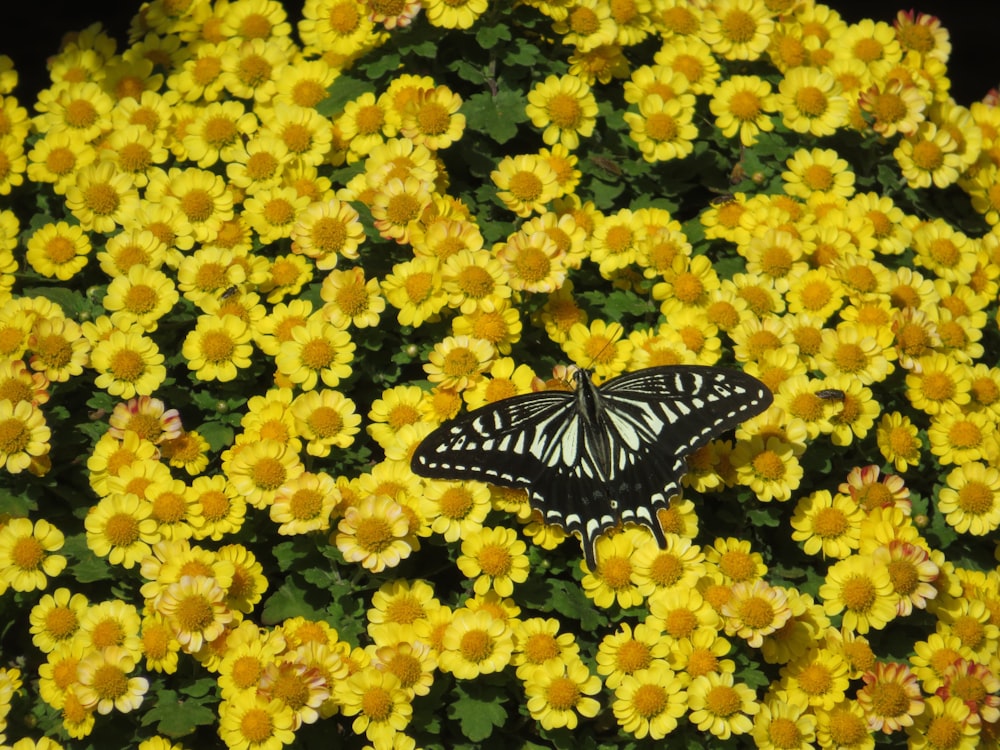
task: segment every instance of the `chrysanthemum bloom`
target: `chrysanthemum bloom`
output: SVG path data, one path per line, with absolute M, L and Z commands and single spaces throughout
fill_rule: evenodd
M 859 103 L 861 110 L 872 117 L 874 121 L 871 126 L 874 131 L 885 138 L 890 138 L 897 133 L 909 135 L 916 132 L 919 125 L 924 119 L 927 102 L 916 86 L 896 79 L 889 79 L 881 88 L 875 83 L 861 93 Z
M 740 582 L 733 585 L 731 598 L 722 606 L 721 613 L 725 619 L 726 635 L 737 635 L 745 640 L 752 648 L 760 648 L 764 637 L 781 628 L 788 621 L 792 614 L 787 601 L 787 596 L 782 589 L 770 586 L 760 579 L 750 582 Z
M 752 730 L 753 724 L 751 717 L 759 713 L 760 705 L 753 690 L 743 683 L 736 683 L 730 673 L 701 675 L 692 680 L 688 688 L 688 719 L 701 731 L 706 731 L 725 741 L 735 734 L 746 734 Z
M 634 348 L 632 343 L 628 339 L 620 338 L 616 323 L 609 324 L 602 320 L 594 320 L 588 325 L 577 323 L 570 328 L 568 339 L 560 345 L 566 355 L 579 367 L 593 369 L 598 380 L 605 380 L 622 374 L 627 366 Z
M 402 505 L 386 495 L 368 495 L 357 504 L 346 507 L 333 541 L 348 562 L 355 562 L 376 573 L 397 565 L 419 547 L 419 542 L 410 530 L 410 521 Z
M 640 739 L 647 737 L 656 740 L 663 738 L 677 727 L 677 720 L 687 711 L 685 681 L 660 661 L 648 667 L 624 676 L 619 686 L 615 688 L 615 699 L 612 708 L 619 725 L 627 732 Z
M 232 621 L 234 615 L 225 604 L 225 592 L 213 578 L 202 576 L 183 576 L 180 581 L 170 584 L 164 591 L 157 603 L 157 609 L 174 629 L 175 636 L 187 652 L 192 653 L 201 649 L 203 645 L 216 639 L 224 632 L 228 623 Z
M 443 633 L 439 661 L 441 670 L 454 675 L 456 679 L 470 680 L 482 675 L 500 671 L 510 663 L 514 646 L 512 634 L 506 621 L 494 616 L 484 609 L 473 611 L 468 608 L 457 610 Z
M 130 654 L 120 651 L 94 652 L 85 655 L 78 665 L 78 677 L 80 686 L 79 697 L 84 707 L 105 715 L 116 709 L 124 714 L 137 709 L 141 704 L 150 684 L 146 678 L 129 676 L 136 667 L 136 659 Z
M 302 474 L 304 468 L 296 452 L 286 444 L 274 439 L 262 439 L 255 442 L 238 446 L 239 450 L 222 466 L 229 480 L 247 502 L 259 508 L 265 508 L 272 502 L 275 494 L 284 483 Z
M 388 302 L 398 309 L 397 319 L 400 324 L 417 327 L 437 314 L 448 303 L 448 296 L 442 290 L 442 277 L 435 258 L 421 257 L 395 265 L 390 274 L 382 280 L 381 286 Z
M 430 522 L 430 532 L 441 534 L 446 541 L 455 542 L 461 539 L 470 539 L 482 529 L 482 524 L 492 507 L 490 493 L 485 484 L 477 482 L 428 482 L 418 501 L 419 513 Z M 477 572 L 468 577 L 474 577 Z
M 28 343 L 31 354 L 27 362 L 33 370 L 40 372 L 51 382 L 66 382 L 72 377 L 81 373 L 89 355 L 90 343 L 82 334 L 80 326 L 71 319 L 57 316 L 53 316 L 36 321 Z
M 227 189 L 223 178 L 211 172 L 193 167 L 184 169 L 172 167 L 167 171 L 153 170 L 144 198 L 148 201 L 161 202 L 179 211 L 178 217 L 185 232 L 191 234 L 196 241 L 207 243 L 214 239 L 223 223 L 233 218 L 233 196 Z
M 86 266 L 91 248 L 90 240 L 80 225 L 69 225 L 64 221 L 47 224 L 34 231 L 27 242 L 26 259 L 33 269 L 43 276 L 56 278 L 62 281 L 69 280 Z
M 775 25 L 767 4 L 761 0 L 724 0 L 715 4 L 710 12 L 705 14 L 702 30 L 698 36 L 710 45 L 713 51 L 728 60 L 757 60 L 767 48 Z
M 672 589 L 653 593 L 648 602 L 652 617 L 645 622 L 652 627 L 658 627 L 668 636 L 676 640 L 680 640 L 690 637 L 701 627 L 720 628 L 721 618 L 711 604 L 695 589 L 676 590 Z
M 886 662 L 878 662 L 873 670 L 862 675 L 865 686 L 857 692 L 857 700 L 864 712 L 870 730 L 890 734 L 913 724 L 915 718 L 924 712 L 925 704 L 916 677 L 905 664 Z
M 498 189 L 497 195 L 507 208 L 522 218 L 526 218 L 533 213 L 544 213 L 549 203 L 560 196 L 561 192 L 557 174 L 547 162 L 535 154 L 512 156 L 505 157 L 491 174 L 491 178 Z
M 1000 527 L 1000 473 L 997 469 L 976 461 L 956 468 L 949 473 L 946 479 L 947 486 L 941 490 L 938 500 L 938 511 L 943 513 L 948 524 L 961 533 L 968 533 L 978 536 L 988 535 Z
M 753 738 L 758 748 L 769 750 L 781 748 L 805 750 L 814 746 L 817 719 L 804 701 L 799 701 L 780 696 L 762 703 L 761 710 L 754 718 Z
M 970 392 L 971 385 L 963 365 L 939 352 L 919 358 L 916 365 L 906 376 L 906 395 L 914 407 L 930 415 L 936 414 L 949 406 L 963 407 L 971 401 Z
M 537 668 L 548 663 L 564 663 L 579 656 L 579 647 L 572 633 L 559 633 L 560 623 L 553 618 L 527 618 L 516 623 L 514 627 L 515 648 L 511 663 L 517 668 L 516 673 L 519 679 L 526 681 L 532 672 Z
M 892 463 L 896 471 L 904 472 L 908 467 L 917 465 L 920 461 L 920 453 L 922 442 L 919 437 L 917 426 L 913 424 L 907 416 L 898 412 L 893 412 L 882 415 L 877 432 L 877 440 L 880 452 L 887 461 Z
M 509 597 L 514 589 L 514 584 L 523 582 L 527 579 L 529 568 L 525 542 L 517 538 L 517 533 L 512 529 L 500 527 L 483 529 L 463 537 L 462 552 L 456 563 L 464 575 L 469 578 L 475 578 L 474 591 L 479 596 L 485 596 L 492 588 L 500 597 Z
M 777 437 L 768 437 L 765 443 L 761 436 L 755 436 L 748 440 L 739 440 L 730 457 L 731 464 L 736 467 L 738 483 L 751 487 L 758 499 L 766 502 L 771 500 L 786 501 L 790 499 L 792 491 L 798 487 L 804 474 L 801 464 L 796 456 L 793 445 Z
M 897 597 L 887 568 L 874 565 L 869 557 L 856 555 L 836 563 L 828 570 L 825 583 L 820 587 L 819 594 L 827 614 L 832 616 L 843 612 L 843 627 L 847 630 L 865 634 L 871 629 L 883 629 L 896 615 Z
M 862 508 L 849 496 L 841 494 L 833 495 L 827 490 L 818 490 L 802 498 L 796 506 L 791 523 L 794 531 L 791 539 L 803 543 L 805 554 L 816 555 L 821 553 L 825 557 L 842 560 L 858 549 L 860 541 L 860 522 L 864 515 Z
M 66 197 L 66 205 L 85 230 L 110 234 L 117 227 L 123 226 L 139 206 L 139 195 L 130 177 L 126 174 L 117 170 L 111 162 L 99 162 L 83 169 L 77 173 L 75 183 L 67 188 Z
M 636 674 L 658 664 L 665 664 L 672 641 L 670 636 L 662 633 L 651 624 L 641 623 L 633 627 L 627 623 L 621 623 L 616 631 L 605 636 L 600 643 L 596 657 L 598 674 L 604 676 L 607 687 L 616 690 L 627 676 Z
M 869 728 L 862 708 L 853 700 L 845 700 L 828 711 L 817 712 L 817 737 L 821 747 L 837 747 L 846 750 L 872 750 L 875 746 L 874 736 Z
M 130 569 L 150 552 L 150 545 L 160 540 L 160 535 L 156 520 L 152 518 L 152 505 L 134 494 L 120 494 L 112 493 L 100 501 L 88 514 L 85 520 L 88 547 L 98 556 L 107 557 L 112 564 L 120 565 Z
M 249 367 L 252 353 L 251 332 L 246 322 L 234 315 L 226 315 L 221 318 L 209 315 L 200 315 L 194 330 L 187 334 L 181 350 L 188 366 L 199 380 L 207 381 L 214 380 L 225 382 L 235 379 L 239 370 Z
M 219 707 L 220 718 L 218 732 L 228 747 L 267 750 L 278 750 L 284 745 L 292 743 L 295 735 L 293 730 L 295 715 L 291 707 L 277 699 L 267 699 L 256 691 L 247 691 L 221 703 Z
M 163 364 L 164 358 L 153 340 L 136 331 L 127 332 L 114 331 L 108 339 L 98 342 L 91 353 L 91 366 L 99 373 L 95 384 L 112 395 L 130 399 L 137 395 L 151 395 L 166 377 L 166 370 Z
M 854 194 L 855 175 L 848 162 L 832 149 L 821 149 L 815 148 L 810 151 L 803 149 L 797 150 L 786 163 L 790 171 L 782 173 L 785 193 L 803 199 L 808 199 L 813 193 L 820 193 L 848 198 Z
M 0 465 L 10 473 L 17 474 L 30 467 L 49 453 L 51 430 L 46 424 L 42 409 L 26 401 L 13 402 L 5 398 L 0 401 Z
M 958 657 L 944 669 L 941 676 L 943 685 L 937 692 L 937 696 L 949 700 L 957 697 L 970 709 L 969 724 L 978 725 L 984 722 L 994 725 L 1000 718 L 1000 680 L 995 669 L 967 658 Z
M 146 396 L 141 396 L 116 405 L 109 420 L 110 427 L 109 432 L 116 440 L 124 440 L 127 432 L 135 433 L 141 439 L 157 444 L 163 440 L 173 439 L 182 435 L 183 429 L 178 412 L 174 409 L 167 409 L 162 401 Z
M 385 639 L 392 626 L 399 625 L 407 630 L 414 629 L 418 623 L 425 621 L 434 613 L 441 610 L 441 605 L 429 583 L 420 579 L 412 581 L 397 579 L 383 585 L 372 595 L 371 606 L 366 613 L 369 622 L 367 628 L 369 636 L 376 642 Z
M 743 76 L 737 75 L 725 80 L 716 90 L 710 103 L 710 109 L 716 118 L 715 123 L 725 137 L 732 138 L 738 134 L 740 142 L 745 146 L 755 145 L 759 132 L 770 132 L 775 127 L 769 113 L 776 111 L 778 107 L 777 96 L 773 93 L 769 83 L 756 76 Z
M 591 697 L 601 691 L 601 678 L 591 674 L 584 663 L 577 658 L 566 663 L 558 662 L 549 662 L 533 670 L 525 681 L 525 691 L 529 713 L 546 729 L 567 728 L 571 730 L 577 727 L 579 716 L 593 718 L 600 711 L 600 702 Z
M 55 577 L 65 568 L 66 560 L 64 556 L 53 553 L 62 548 L 64 540 L 62 532 L 41 518 L 33 524 L 28 518 L 12 518 L 0 530 L 0 589 L 10 587 L 17 591 L 24 592 L 47 588 L 47 577 Z
M 626 112 L 623 117 L 630 128 L 629 136 L 636 143 L 647 162 L 657 162 L 683 158 L 692 152 L 694 147 L 693 141 L 698 136 L 698 129 L 693 123 L 694 107 L 684 107 L 684 101 L 680 98 L 665 100 L 657 94 L 651 94 L 643 97 L 638 103 L 638 113 Z
M 783 692 L 798 697 L 808 705 L 820 710 L 828 710 L 844 699 L 846 691 L 850 684 L 849 666 L 843 655 L 827 648 L 816 648 L 814 643 L 809 651 L 804 655 L 782 667 L 780 687 Z
M 599 607 L 605 608 L 610 607 L 617 602 L 618 606 L 625 608 L 641 605 L 643 597 L 635 583 L 632 556 L 635 550 L 638 538 L 638 533 L 630 529 L 623 533 L 599 538 L 595 548 L 598 564 L 597 569 L 593 571 L 585 570 L 585 574 L 581 582 L 585 595 Z
M 269 510 L 271 520 L 279 524 L 278 533 L 282 535 L 301 534 L 328 528 L 331 514 L 340 499 L 335 480 L 327 474 L 315 474 L 307 472 L 284 484 L 276 494 Z
M 70 642 L 79 630 L 81 617 L 88 606 L 88 599 L 82 593 L 74 593 L 64 587 L 60 587 L 51 594 L 44 595 L 31 609 L 30 616 L 32 643 L 44 653 L 50 653 L 62 644 Z
M 409 695 L 401 686 L 399 678 L 393 673 L 373 667 L 367 667 L 348 678 L 336 691 L 343 713 L 347 716 L 355 716 L 351 729 L 358 735 L 364 733 L 368 740 L 378 745 L 391 742 L 393 736 L 407 726 L 412 716 L 412 706 Z
M 430 382 L 444 388 L 450 388 L 461 391 L 471 387 L 479 380 L 497 354 L 493 346 L 486 341 L 465 336 L 447 337 L 432 350 L 424 367 Z
M 278 371 L 305 391 L 313 390 L 321 380 L 327 386 L 333 388 L 350 375 L 355 346 L 348 333 L 337 328 L 314 314 L 304 325 L 293 329 L 291 333 L 292 340 L 283 342 L 275 361 Z
M 548 145 L 561 143 L 571 150 L 579 146 L 580 137 L 590 137 L 596 124 L 597 104 L 589 86 L 576 76 L 567 75 L 562 77 L 548 76 L 544 82 L 538 84 L 529 92 L 526 113 L 536 128 L 543 128 L 542 139 Z

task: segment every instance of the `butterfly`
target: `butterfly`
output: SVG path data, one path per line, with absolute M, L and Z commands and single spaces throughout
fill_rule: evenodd
M 592 380 L 592 371 L 581 368 L 574 371 L 575 390 L 548 390 L 517 396 L 484 406 L 443 424 L 427 436 L 412 453 L 411 468 L 417 475 L 436 479 L 477 480 L 528 491 L 533 506 L 550 523 L 579 534 L 589 570 L 597 570 L 595 544 L 600 535 L 626 521 L 648 527 L 662 548 L 667 542 L 655 513 L 677 493 L 686 467 L 686 456 L 722 433 L 768 408 L 773 394 L 758 380 L 740 371 L 705 366 L 679 365 L 652 367 L 613 378 L 598 386 Z

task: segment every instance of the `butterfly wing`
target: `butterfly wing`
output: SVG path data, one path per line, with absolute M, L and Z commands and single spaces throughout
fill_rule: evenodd
M 561 442 L 567 429 L 571 428 L 570 417 L 573 407 L 573 394 L 565 391 L 546 391 L 514 397 L 482 407 L 439 427 L 424 439 L 414 452 L 411 462 L 412 471 L 420 476 L 442 479 L 472 479 L 515 488 L 529 488 L 549 469 L 543 458 L 554 444 Z

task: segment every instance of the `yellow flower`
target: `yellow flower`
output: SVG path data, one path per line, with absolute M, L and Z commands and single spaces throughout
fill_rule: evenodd
M 90 349 L 90 342 L 83 337 L 81 327 L 73 320 L 56 315 L 52 315 L 36 322 L 28 342 L 31 354 L 27 362 L 32 369 L 41 373 L 51 382 L 64 382 L 83 371 L 83 366 L 87 361 Z
M 74 184 L 66 189 L 66 206 L 77 219 L 84 230 L 107 233 L 125 225 L 139 207 L 139 195 L 129 175 L 117 170 L 113 164 L 107 161 L 90 165 L 77 172 Z
M 141 704 L 150 684 L 146 678 L 129 676 L 136 666 L 136 659 L 130 654 L 122 652 L 92 652 L 85 655 L 78 664 L 79 698 L 84 707 L 105 715 L 116 709 L 124 714 L 137 709 Z
M 70 225 L 65 222 L 59 222 L 46 224 L 33 232 L 27 243 L 26 259 L 33 269 L 43 276 L 56 278 L 62 281 L 69 280 L 86 266 L 91 248 L 90 240 L 80 225 Z
M 578 148 L 581 137 L 590 137 L 596 124 L 597 102 L 588 85 L 575 75 L 558 76 L 550 75 L 529 92 L 526 113 L 536 128 L 544 128 L 542 135 L 543 141 L 549 146 L 559 143 L 572 150 Z
M 729 60 L 757 60 L 767 48 L 775 26 L 766 2 L 762 0 L 720 0 L 712 6 L 712 12 L 705 14 L 702 30 L 699 37 L 709 44 L 714 52 Z
M 116 405 L 109 420 L 110 427 L 109 434 L 117 440 L 125 440 L 125 435 L 129 432 L 135 433 L 139 438 L 155 444 L 178 437 L 184 432 L 177 409 L 166 410 L 164 402 L 147 396 L 141 396 Z
M 842 627 L 846 630 L 863 634 L 872 629 L 882 630 L 896 615 L 896 596 L 887 567 L 875 565 L 870 557 L 855 555 L 835 563 L 827 572 L 825 583 L 819 588 L 819 596 L 823 600 L 825 612 L 831 616 L 843 613 Z
M 251 334 L 248 326 L 244 321 L 233 315 L 225 315 L 220 318 L 215 316 L 203 314 L 199 316 L 195 329 L 185 337 L 181 352 L 187 360 L 187 366 L 200 381 L 217 380 L 225 383 L 236 378 L 239 370 L 250 366 L 252 353 Z
M 497 246 L 494 252 L 496 259 L 500 261 L 506 283 L 498 289 L 495 298 L 506 298 L 508 290 L 531 292 L 555 292 L 566 282 L 568 267 L 568 258 L 551 236 L 543 231 L 527 232 L 523 229 L 508 236 L 507 241 Z
M 51 430 L 46 424 L 42 410 L 26 401 L 13 402 L 5 398 L 0 400 L 0 463 L 10 474 L 17 474 L 36 465 L 46 457 L 50 449 Z
M 821 747 L 837 747 L 846 750 L 872 750 L 875 746 L 875 736 L 868 727 L 864 711 L 856 700 L 845 700 L 828 711 L 818 712 L 817 717 L 817 736 Z
M 351 676 L 338 688 L 337 695 L 343 713 L 347 716 L 355 716 L 351 729 L 358 735 L 364 733 L 367 739 L 379 746 L 385 746 L 395 734 L 407 726 L 412 716 L 410 697 L 402 687 L 399 678 L 391 672 L 373 666 L 364 668 Z
M 812 645 L 807 653 L 782 667 L 780 689 L 789 695 L 794 696 L 815 709 L 829 710 L 842 701 L 850 685 L 849 666 L 844 656 L 833 650 Z
M 619 330 L 615 330 L 616 324 L 608 324 L 602 320 L 594 320 L 588 325 L 576 323 L 570 328 L 568 340 L 560 344 L 567 357 L 579 367 L 592 369 L 597 379 L 602 381 L 623 373 L 630 359 L 634 346 L 628 339 L 618 338 Z
M 62 532 L 41 518 L 33 524 L 28 518 L 12 518 L 0 530 L 0 584 L 4 590 L 9 586 L 16 591 L 26 592 L 47 588 L 47 577 L 57 576 L 66 566 L 66 559 L 63 555 L 52 554 L 63 547 L 64 538 Z
M 756 76 L 743 76 L 737 75 L 723 81 L 714 93 L 710 105 L 711 112 L 716 116 L 715 123 L 725 137 L 732 138 L 738 134 L 740 143 L 745 146 L 755 145 L 759 132 L 770 132 L 775 126 L 768 114 L 777 110 L 778 103 L 769 83 Z
M 409 519 L 405 507 L 386 495 L 368 495 L 355 505 L 347 506 L 333 541 L 348 562 L 357 563 L 375 573 L 394 567 L 419 547 L 419 542 L 411 532 Z
M 732 735 L 747 734 L 754 728 L 751 718 L 760 711 L 760 704 L 754 691 L 743 683 L 736 683 L 731 673 L 711 673 L 694 678 L 688 688 L 689 721 L 703 732 L 707 731 L 722 740 L 728 740 Z
M 951 471 L 946 477 L 946 487 L 940 491 L 938 499 L 938 511 L 945 515 L 946 522 L 960 533 L 967 533 L 977 536 L 984 536 L 993 533 L 1000 525 L 1000 471 L 979 461 L 973 461 L 959 466 Z
M 721 613 L 725 619 L 726 634 L 742 637 L 752 648 L 759 648 L 763 642 L 763 637 L 771 634 L 783 627 L 792 616 L 786 593 L 781 588 L 773 587 L 758 579 L 752 582 L 742 581 L 733 585 L 730 599 L 722 605 Z
M 779 85 L 778 104 L 782 112 L 784 125 L 791 130 L 800 133 L 808 133 L 817 137 L 831 135 L 846 124 L 849 109 L 848 102 L 842 92 L 842 87 L 830 71 L 811 67 L 796 67 L 786 71 Z
M 619 686 L 615 687 L 615 698 L 612 708 L 619 725 L 625 731 L 640 739 L 649 738 L 659 740 L 676 729 L 678 720 L 687 710 L 685 680 L 669 669 L 665 663 L 657 662 L 646 668 L 640 669 L 623 677 Z
M 245 500 L 255 507 L 263 509 L 270 505 L 276 494 L 285 483 L 303 473 L 304 468 L 297 454 L 285 444 L 275 439 L 261 439 L 254 442 L 236 446 L 238 450 L 228 461 L 224 461 L 223 469 L 230 481 Z
M 593 718 L 600 710 L 600 702 L 592 697 L 601 691 L 601 679 L 590 673 L 586 665 L 578 657 L 564 662 L 548 662 L 537 667 L 524 682 L 528 712 L 547 730 L 565 728 L 572 730 L 577 728 L 579 716 Z
M 124 330 L 133 325 L 137 325 L 147 332 L 154 332 L 157 328 L 157 321 L 172 310 L 179 297 L 172 280 L 163 272 L 140 265 L 132 265 L 127 272 L 112 279 L 103 302 L 105 309 L 111 312 L 111 320 L 118 327 Z
M 194 539 L 211 539 L 217 542 L 226 536 L 239 530 L 245 520 L 246 502 L 222 475 L 194 477 L 191 488 L 191 506 L 190 511 Z
M 51 653 L 58 647 L 71 642 L 79 630 L 81 618 L 88 605 L 87 597 L 81 593 L 73 593 L 65 587 L 60 587 L 51 594 L 45 594 L 31 609 L 30 616 L 32 643 L 44 653 Z
M 129 569 L 151 552 L 151 545 L 160 540 L 160 534 L 156 520 L 152 516 L 152 505 L 131 492 L 127 494 L 113 493 L 99 501 L 86 517 L 87 545 L 98 557 L 108 557 L 109 562 Z
M 434 347 L 428 357 L 428 362 L 423 366 L 430 382 L 444 388 L 450 388 L 461 391 L 473 387 L 496 357 L 497 353 L 493 346 L 487 341 L 466 336 L 448 337 Z
M 803 548 L 806 553 L 812 555 L 822 554 L 835 559 L 844 559 L 859 548 L 860 540 L 860 521 L 864 514 L 860 506 L 848 496 L 841 494 L 833 495 L 827 490 L 818 490 L 802 498 L 797 504 L 791 522 L 794 531 L 791 539 L 804 543 Z
M 167 586 L 156 604 L 157 611 L 164 617 L 174 630 L 174 635 L 188 653 L 194 653 L 223 634 L 228 623 L 232 621 L 234 615 L 225 604 L 225 592 L 213 578 L 205 576 L 185 576 Z
M 815 192 L 849 198 L 854 194 L 855 175 L 848 162 L 831 149 L 821 149 L 815 148 L 810 151 L 803 149 L 797 150 L 786 163 L 790 171 L 782 173 L 785 193 L 806 200 Z
M 761 706 L 761 711 L 755 716 L 752 734 L 756 745 L 761 750 L 776 750 L 796 748 L 803 750 L 814 746 L 817 719 L 804 703 L 791 701 L 781 698 L 776 698 L 765 702 Z
M 443 292 L 441 276 L 436 258 L 422 257 L 394 265 L 392 271 L 380 284 L 388 302 L 398 309 L 397 320 L 402 325 L 417 327 L 434 316 L 447 304 L 448 296 Z
M 639 113 L 627 112 L 623 116 L 630 129 L 629 137 L 635 142 L 647 162 L 655 162 L 683 159 L 694 150 L 694 140 L 698 135 L 698 128 L 693 124 L 694 106 L 685 106 L 685 100 L 681 97 L 666 100 L 658 94 L 647 94 L 637 104 Z
M 90 142 L 100 134 L 114 105 L 113 99 L 95 82 L 88 80 L 69 83 L 65 86 L 46 88 L 39 92 L 37 110 L 41 113 L 35 117 L 34 121 L 39 133 L 55 133 L 67 131 L 79 138 L 81 143 Z
M 209 171 L 192 167 L 183 169 L 172 167 L 168 170 L 153 170 L 144 197 L 148 202 L 165 204 L 168 209 L 175 209 L 179 232 L 190 233 L 197 242 L 208 243 L 214 240 L 223 224 L 233 218 L 233 196 L 222 177 Z
M 412 243 L 417 233 L 419 220 L 423 212 L 432 202 L 431 192 L 427 183 L 411 175 L 404 178 L 391 178 L 377 189 L 372 199 L 370 207 L 375 226 L 383 238 L 392 239 L 399 243 Z
M 511 661 L 514 645 L 509 623 L 484 609 L 472 610 L 464 608 L 456 611 L 443 632 L 439 660 L 440 670 L 453 674 L 456 679 L 470 680 L 482 675 L 502 671 Z
M 329 321 L 338 328 L 346 328 L 352 324 L 358 328 L 372 328 L 377 327 L 386 304 L 377 277 L 366 280 L 364 270 L 358 266 L 344 271 L 332 270 L 325 278 L 320 290 L 320 296 L 326 303 L 322 310 Z
M 274 362 L 279 372 L 305 391 L 314 390 L 320 381 L 331 388 L 335 387 L 352 373 L 351 363 L 356 346 L 347 332 L 339 329 L 315 314 L 306 321 L 305 325 L 296 327 L 291 332 L 291 341 L 283 341 Z
M 874 669 L 862 675 L 865 686 L 857 693 L 857 701 L 864 711 L 870 730 L 875 731 L 879 730 L 888 735 L 914 723 L 914 719 L 925 711 L 926 705 L 915 676 L 905 664 L 886 662 L 875 663 Z
M 291 707 L 276 698 L 269 700 L 255 690 L 248 690 L 223 701 L 218 708 L 220 717 L 218 732 L 228 747 L 237 750 L 277 750 L 293 742 L 295 714 Z
M 487 0 L 424 0 L 422 4 L 424 11 L 430 24 L 436 27 L 454 29 L 469 29 L 481 15 L 486 12 L 488 5 Z
M 528 578 L 529 566 L 525 543 L 519 539 L 513 529 L 497 527 L 481 529 L 463 536 L 461 551 L 456 563 L 464 575 L 469 578 L 475 578 L 474 591 L 479 596 L 485 596 L 492 588 L 500 597 L 509 597 L 513 593 L 514 584 L 524 582 Z
M 507 208 L 519 217 L 526 218 L 533 213 L 544 214 L 548 204 L 560 196 L 561 192 L 557 174 L 547 161 L 535 154 L 524 154 L 504 157 L 491 174 L 491 179 L 498 189 L 497 195 Z
M 915 133 L 923 120 L 927 102 L 915 85 L 895 79 L 890 79 L 880 88 L 878 84 L 874 84 L 860 94 L 859 105 L 862 111 L 873 119 L 871 128 L 884 138 L 890 138 L 898 133 L 909 135 Z
M 777 437 L 754 436 L 749 440 L 742 440 L 737 443 L 730 457 L 731 464 L 736 467 L 737 481 L 741 484 L 751 488 L 759 500 L 767 502 L 771 500 L 786 501 L 791 498 L 791 492 L 798 487 L 802 479 L 804 472 L 791 444 Z

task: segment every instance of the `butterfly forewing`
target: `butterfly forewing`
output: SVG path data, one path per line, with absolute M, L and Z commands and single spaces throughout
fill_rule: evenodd
M 686 466 L 685 457 L 718 435 L 765 409 L 771 403 L 771 394 L 759 381 L 741 372 L 702 366 L 656 367 L 627 374 L 595 388 L 585 371 L 578 377 L 577 393 L 550 391 L 515 397 L 477 410 L 436 430 L 415 450 L 412 465 L 416 474 L 434 478 L 475 479 L 528 490 L 534 505 L 547 521 L 581 534 L 586 561 L 592 570 L 596 567 L 594 546 L 600 534 L 626 520 L 649 527 L 661 545 L 666 541 L 654 514 L 676 494 Z

